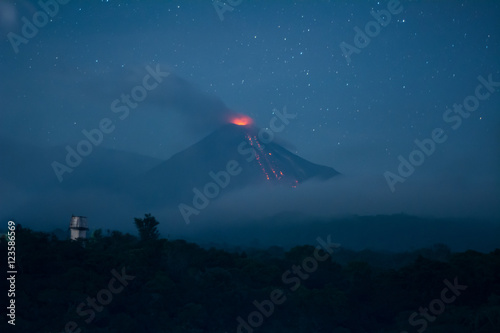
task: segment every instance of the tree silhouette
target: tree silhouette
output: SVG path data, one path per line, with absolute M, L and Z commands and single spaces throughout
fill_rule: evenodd
M 145 214 L 145 218 L 142 219 L 138 218 L 134 218 L 135 224 L 138 230 L 141 240 L 144 241 L 155 240 L 159 238 L 159 233 L 157 229 L 157 226 L 159 223 L 154 216 L 151 216 L 151 214 Z

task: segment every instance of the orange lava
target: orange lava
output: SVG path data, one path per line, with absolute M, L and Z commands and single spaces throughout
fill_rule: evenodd
M 238 115 L 230 118 L 230 122 L 234 124 L 242 126 L 251 125 L 253 122 L 252 118 L 249 117 L 245 115 Z

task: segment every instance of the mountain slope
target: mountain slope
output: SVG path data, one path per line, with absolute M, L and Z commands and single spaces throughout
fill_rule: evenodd
M 216 184 L 226 191 L 247 186 L 253 184 L 280 184 L 293 187 L 306 180 L 313 178 L 328 179 L 340 173 L 329 167 L 314 164 L 290 152 L 275 142 L 264 143 L 266 136 L 259 138 L 259 131 L 257 127 L 226 124 L 197 143 L 174 155 L 168 160 L 155 167 L 137 181 L 134 190 L 144 199 L 159 204 L 176 204 L 192 200 L 194 193 L 192 189 L 196 188 L 203 192 L 207 185 L 207 191 L 217 192 L 214 186 L 208 183 Z

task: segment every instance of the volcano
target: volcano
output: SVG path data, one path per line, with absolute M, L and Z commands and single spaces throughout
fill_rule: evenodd
M 314 178 L 325 180 L 340 174 L 332 168 L 312 163 L 292 153 L 280 145 L 271 141 L 269 133 L 252 125 L 252 122 L 239 118 L 235 121 L 224 125 L 195 144 L 176 154 L 166 161 L 153 168 L 137 181 L 135 191 L 150 204 L 157 205 L 162 205 L 178 204 L 182 202 L 191 202 L 196 191 L 208 191 L 215 196 L 222 195 L 235 189 L 257 184 L 278 184 L 291 187 L 295 187 L 302 182 Z M 219 188 L 215 190 L 214 185 L 218 184 Z

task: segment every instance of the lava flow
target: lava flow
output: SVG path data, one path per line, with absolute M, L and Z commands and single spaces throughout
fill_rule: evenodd
M 247 134 L 246 137 L 251 147 L 255 149 L 255 158 L 267 180 L 270 181 L 273 175 L 276 180 L 280 181 L 284 176 L 282 171 L 278 171 L 278 173 L 275 169 L 275 161 L 268 156 L 272 156 L 272 152 L 265 152 L 263 147 L 260 143 L 256 136 L 251 136 Z
M 267 181 L 276 181 L 281 183 L 287 179 L 282 171 L 280 170 L 278 160 L 274 157 L 272 152 L 267 150 L 260 142 L 257 134 L 250 134 L 245 128 L 245 138 L 248 142 L 249 146 L 253 148 L 254 152 L 254 157 Z M 237 113 L 229 117 L 228 121 L 233 124 L 241 126 L 249 126 L 254 124 L 253 119 L 245 115 Z M 299 180 L 292 179 L 292 187 L 296 186 Z

